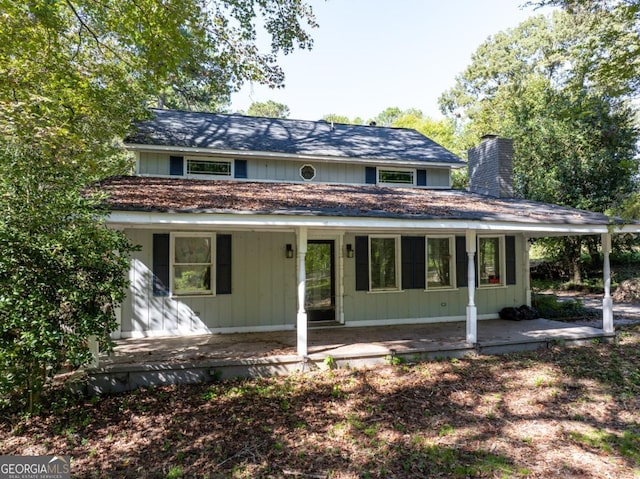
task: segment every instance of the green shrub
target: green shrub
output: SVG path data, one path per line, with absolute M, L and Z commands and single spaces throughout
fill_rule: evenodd
M 538 312 L 541 317 L 546 318 L 568 318 L 580 316 L 584 316 L 588 314 L 588 310 L 586 310 L 581 300 L 577 299 L 573 299 L 560 301 L 556 295 L 544 294 L 536 294 L 533 298 L 533 306 Z

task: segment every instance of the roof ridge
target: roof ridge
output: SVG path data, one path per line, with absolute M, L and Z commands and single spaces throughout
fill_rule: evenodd
M 198 111 L 180 109 L 158 108 L 149 108 L 149 110 L 156 112 L 171 112 L 192 114 L 199 115 L 213 115 L 225 117 L 240 117 L 250 119 L 267 120 L 271 121 L 290 122 L 299 122 L 330 125 L 340 125 L 349 127 L 382 129 L 395 130 L 402 130 L 413 131 L 422 135 L 424 135 L 414 128 L 393 126 L 358 124 L 328 121 L 324 119 L 314 120 L 290 118 L 283 118 L 260 116 L 251 115 L 235 112 L 231 113 Z

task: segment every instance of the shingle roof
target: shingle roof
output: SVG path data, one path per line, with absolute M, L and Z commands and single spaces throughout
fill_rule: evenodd
M 246 182 L 121 176 L 109 178 L 96 185 L 96 189 L 108 194 L 107 204 L 113 210 L 138 211 L 239 214 L 244 213 L 418 219 L 474 220 L 558 224 L 593 225 L 608 225 L 611 219 L 603 214 L 526 200 L 510 198 L 496 198 L 455 190 L 429 190 L 413 188 L 393 188 L 369 185 L 348 185 L 305 183 L 280 183 Z
M 461 166 L 465 164 L 461 159 L 440 145 L 415 130 L 409 129 L 336 124 L 298 120 L 280 119 L 169 110 L 154 109 L 152 119 L 137 124 L 132 134 L 125 139 L 126 144 L 201 148 L 253 152 L 264 152 L 342 158 L 372 159 L 390 161 L 441 163 Z

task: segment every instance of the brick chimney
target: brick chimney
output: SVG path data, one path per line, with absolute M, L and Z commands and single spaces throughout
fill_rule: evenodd
M 504 198 L 513 197 L 513 140 L 492 135 L 484 135 L 481 144 L 468 151 L 469 190 L 474 193 Z

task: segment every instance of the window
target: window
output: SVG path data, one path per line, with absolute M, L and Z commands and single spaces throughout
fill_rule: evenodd
M 387 169 L 378 169 L 378 183 L 384 184 L 401 185 L 415 185 L 415 170 Z
M 454 237 L 427 237 L 427 289 L 442 288 L 451 288 L 454 284 L 454 272 L 455 260 L 453 255 L 454 251 Z
M 187 159 L 187 175 L 218 176 L 224 176 L 229 177 L 232 173 L 231 161 L 216 161 L 200 159 Z
M 177 233 L 172 235 L 171 271 L 172 289 L 173 295 L 213 295 L 212 282 L 212 276 L 214 269 L 213 259 L 215 255 L 214 247 L 215 241 L 215 235 L 211 234 L 185 233 Z
M 504 284 L 503 266 L 504 262 L 502 258 L 502 253 L 504 249 L 503 244 L 504 238 L 499 235 L 494 237 L 480 237 L 478 240 L 478 277 L 479 286 L 494 286 Z
M 305 164 L 299 170 L 301 178 L 305 180 L 306 181 L 310 181 L 314 179 L 316 175 L 316 171 L 314 167 L 312 165 L 306 164 Z
M 399 276 L 397 255 L 398 249 L 397 245 L 398 241 L 398 237 L 371 237 L 369 246 L 370 258 L 370 284 L 371 290 L 397 290 L 399 282 L 398 279 Z

